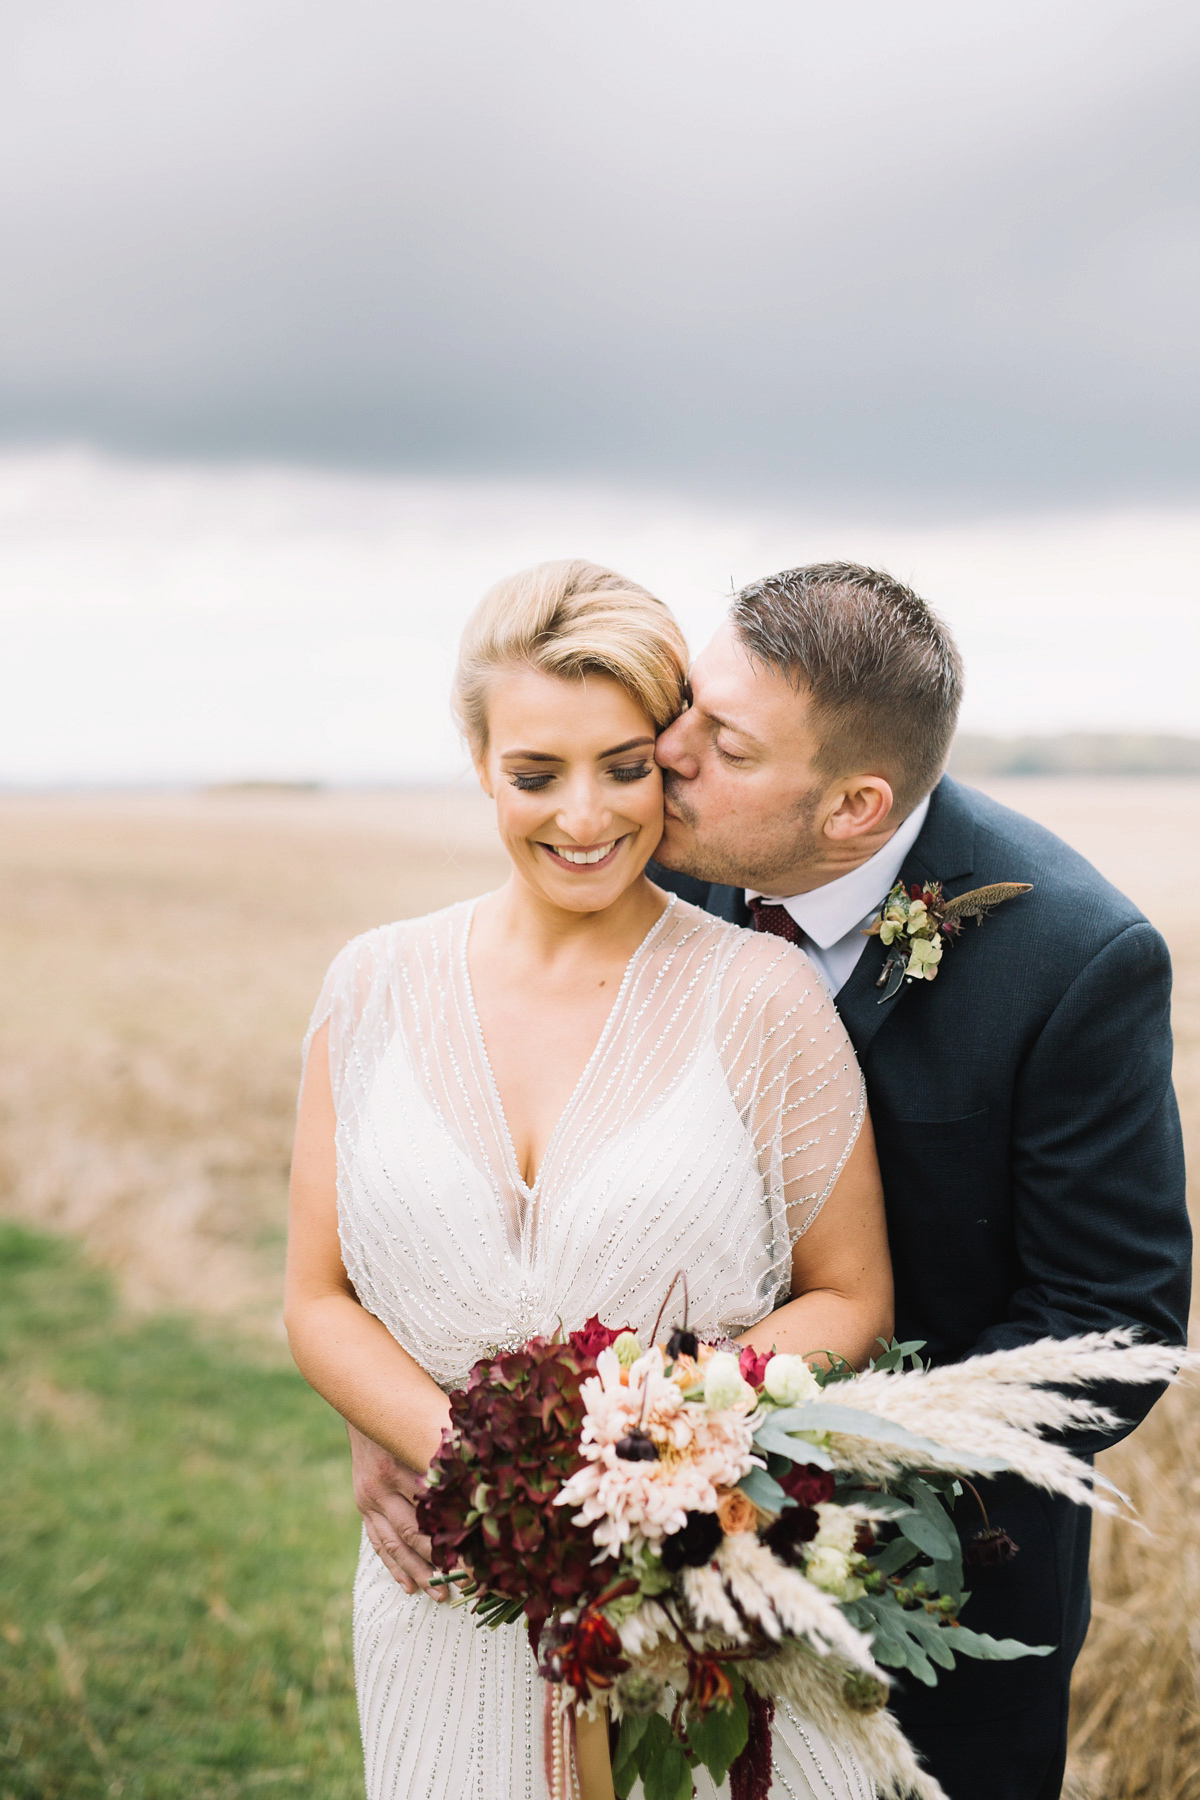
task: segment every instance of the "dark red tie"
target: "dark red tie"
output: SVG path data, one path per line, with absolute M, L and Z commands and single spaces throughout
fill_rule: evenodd
M 798 944 L 801 939 L 801 929 L 784 906 L 767 902 L 759 896 L 748 902 L 755 930 L 779 936 L 792 944 Z

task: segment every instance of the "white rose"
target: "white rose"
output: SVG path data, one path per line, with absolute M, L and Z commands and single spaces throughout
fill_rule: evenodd
M 815 1507 L 820 1523 L 813 1544 L 816 1549 L 832 1549 L 847 1556 L 853 1552 L 859 1524 L 859 1520 L 845 1508 L 830 1502 L 821 1502 Z
M 727 1352 L 717 1352 L 710 1358 L 705 1369 L 704 1392 L 705 1403 L 710 1409 L 718 1411 L 725 1410 L 744 1400 L 754 1401 L 754 1392 L 742 1377 L 737 1356 Z
M 841 1598 L 850 1578 L 850 1564 L 846 1554 L 832 1547 L 818 1547 L 811 1552 L 806 1560 L 805 1572 L 809 1580 L 819 1588 Z
M 821 1390 L 808 1364 L 801 1356 L 790 1354 L 777 1354 L 767 1363 L 763 1385 L 770 1399 L 781 1405 L 794 1405 L 821 1398 Z

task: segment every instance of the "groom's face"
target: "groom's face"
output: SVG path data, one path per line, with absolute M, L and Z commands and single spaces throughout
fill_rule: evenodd
M 725 624 L 697 659 L 692 670 L 693 705 L 659 737 L 655 756 L 664 770 L 665 832 L 655 857 L 666 867 L 707 880 L 779 894 L 795 893 L 819 884 L 823 813 L 828 783 L 813 767 L 818 746 L 809 721 L 806 699 L 781 674 L 750 661 L 730 625 Z

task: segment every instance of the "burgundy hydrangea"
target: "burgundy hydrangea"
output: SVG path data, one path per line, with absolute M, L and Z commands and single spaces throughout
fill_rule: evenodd
M 833 1472 L 811 1464 L 793 1464 L 789 1472 L 780 1478 L 780 1483 L 786 1493 L 802 1507 L 814 1507 L 818 1504 L 832 1502 L 835 1494 L 835 1478 Z
M 595 1547 L 589 1531 L 572 1524 L 571 1509 L 552 1504 L 562 1484 L 580 1465 L 578 1446 L 583 1418 L 580 1386 L 596 1365 L 582 1344 L 613 1336 L 595 1320 L 565 1343 L 534 1339 L 522 1349 L 480 1361 L 472 1371 L 467 1387 L 450 1395 L 451 1419 L 418 1505 L 419 1527 L 431 1537 L 433 1562 L 446 1573 L 467 1564 L 489 1591 L 524 1600 L 533 1648 L 550 1613 L 594 1599 L 612 1570 L 594 1567 Z

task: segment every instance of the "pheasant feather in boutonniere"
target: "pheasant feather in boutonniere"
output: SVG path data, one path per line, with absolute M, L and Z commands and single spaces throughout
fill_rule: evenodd
M 875 986 L 885 989 L 879 1004 L 893 998 L 904 981 L 934 980 L 945 949 L 963 929 L 964 920 L 974 917 L 978 925 L 996 905 L 1030 891 L 1032 884 L 1016 882 L 993 883 L 947 900 L 938 881 L 908 888 L 898 881 L 886 898 L 879 915 L 866 930 L 865 935 L 879 936 L 889 952 Z

